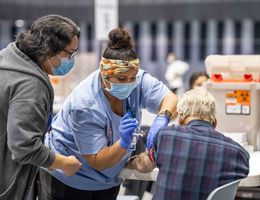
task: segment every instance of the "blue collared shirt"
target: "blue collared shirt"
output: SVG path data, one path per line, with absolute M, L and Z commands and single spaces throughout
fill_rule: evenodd
M 109 103 L 103 93 L 101 86 L 101 79 L 99 69 L 90 75 L 81 83 L 74 90 L 66 100 L 60 112 L 54 117 L 52 125 L 52 133 L 50 143 L 53 150 L 64 155 L 74 155 L 82 162 L 83 166 L 78 173 L 73 176 L 68 177 L 58 170 L 54 171 L 52 175 L 67 185 L 82 190 L 101 190 L 110 188 L 119 185 L 122 180 L 117 177 L 131 154 L 130 150 L 121 161 L 114 166 L 102 171 L 98 171 L 91 167 L 89 164 L 81 155 L 86 155 L 95 154 L 105 147 L 112 145 L 120 138 L 120 134 L 118 130 L 121 118 L 111 110 Z M 169 93 L 169 89 L 162 83 L 143 70 L 139 70 L 137 77 L 138 85 L 132 92 L 130 96 L 124 101 L 124 105 L 128 104 L 131 110 L 134 114 L 140 125 L 141 123 L 141 111 L 143 108 L 155 113 L 164 97 Z M 45 144 L 48 145 L 48 136 L 46 133 Z
M 186 126 L 168 127 L 163 129 L 158 133 L 156 141 L 157 150 L 156 153 L 156 163 L 159 169 L 159 172 L 156 183 L 156 188 L 154 194 L 153 199 L 172 200 L 206 200 L 211 191 L 220 186 L 238 179 L 246 177 L 249 171 L 249 155 L 243 147 L 231 139 L 216 131 L 208 122 L 200 120 L 193 120 Z

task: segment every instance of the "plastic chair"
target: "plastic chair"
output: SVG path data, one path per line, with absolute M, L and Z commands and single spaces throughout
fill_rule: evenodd
M 234 200 L 238 186 L 240 182 L 243 179 L 239 179 L 239 180 L 234 181 L 221 186 L 213 190 L 208 197 L 207 200 L 224 200 L 222 199 L 229 200 Z

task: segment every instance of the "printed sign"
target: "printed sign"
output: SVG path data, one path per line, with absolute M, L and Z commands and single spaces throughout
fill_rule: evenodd
M 233 90 L 235 91 L 226 94 L 226 112 L 227 114 L 246 115 L 250 115 L 250 91 L 246 90 Z
M 108 33 L 113 29 L 118 27 L 118 0 L 95 0 L 95 34 L 96 40 L 101 40 L 99 41 L 107 40 L 108 38 Z

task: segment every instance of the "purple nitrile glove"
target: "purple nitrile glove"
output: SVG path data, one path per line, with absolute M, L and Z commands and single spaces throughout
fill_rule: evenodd
M 119 130 L 121 136 L 120 141 L 120 146 L 125 149 L 128 149 L 131 143 L 133 138 L 133 134 L 135 130 L 137 127 L 138 122 L 137 121 L 135 118 L 130 118 L 130 114 L 128 111 L 122 118 L 120 123 Z
M 169 122 L 169 118 L 166 116 L 162 115 L 158 115 L 155 119 L 148 133 L 148 134 L 146 142 L 146 148 L 148 149 L 148 153 L 153 146 L 154 141 L 159 130 L 161 128 L 168 125 Z

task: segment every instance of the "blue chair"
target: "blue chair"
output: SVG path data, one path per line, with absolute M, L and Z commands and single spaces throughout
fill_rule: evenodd
M 238 186 L 240 182 L 243 179 L 239 179 L 239 180 L 234 181 L 221 186 L 213 190 L 208 197 L 207 200 L 234 200 Z

